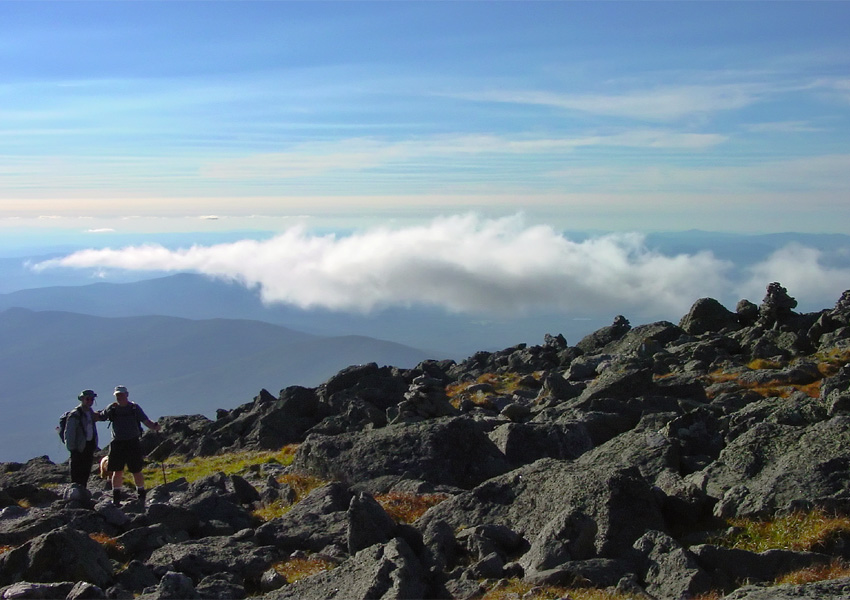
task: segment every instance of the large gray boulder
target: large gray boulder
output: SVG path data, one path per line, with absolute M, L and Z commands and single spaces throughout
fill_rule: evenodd
M 266 546 L 258 546 L 252 541 L 253 533 L 248 530 L 244 536 L 211 536 L 200 539 L 170 544 L 154 550 L 145 564 L 156 574 L 161 577 L 170 571 L 177 571 L 189 577 L 195 585 L 205 577 L 224 572 L 234 573 L 246 580 L 258 582 L 262 575 L 274 561 L 276 554 L 273 548 Z
M 352 492 L 345 486 L 339 483 L 331 483 L 314 490 L 285 514 L 266 523 L 257 528 L 256 537 L 261 544 L 272 545 L 281 551 L 289 553 L 298 550 L 312 551 L 317 552 L 330 545 L 346 548 L 348 544 L 349 532 L 349 518 L 348 511 L 353 498 Z
M 403 539 L 395 538 L 386 544 L 370 546 L 335 568 L 301 580 L 264 595 L 267 600 L 315 600 L 418 599 L 432 597 L 425 579 L 425 573 L 415 554 Z
M 352 482 L 368 480 L 387 475 L 400 475 L 433 483 L 454 486 L 468 489 L 489 478 L 507 471 L 510 467 L 504 456 L 476 423 L 470 419 L 459 417 L 432 420 L 420 423 L 391 425 L 384 428 L 331 436 L 311 435 L 300 445 L 292 468 L 324 478 Z
M 8 585 L 19 581 L 42 582 L 73 581 L 83 581 L 91 583 L 101 588 L 106 588 L 113 578 L 113 569 L 109 557 L 103 547 L 84 533 L 68 526 L 64 526 L 50 532 L 40 535 L 20 546 L 0 555 L 0 585 Z
M 727 309 L 719 302 L 712 298 L 701 298 L 692 306 L 687 315 L 682 318 L 678 326 L 690 335 L 699 335 L 709 332 L 718 332 L 728 329 L 738 329 L 740 326 L 737 314 Z
M 349 553 L 354 554 L 358 551 L 373 545 L 387 542 L 392 538 L 396 528 L 395 523 L 376 500 L 369 494 L 362 492 L 355 495 L 352 499 L 347 512 L 348 522 L 348 537 L 347 544 Z
M 567 507 L 546 524 L 532 541 L 530 549 L 523 556 L 520 563 L 527 575 L 550 570 L 570 561 L 588 560 L 596 555 L 595 543 L 597 528 L 595 521 L 580 511 Z
M 253 519 L 249 510 L 242 505 L 240 495 L 236 490 L 233 479 L 223 473 L 217 473 L 195 481 L 191 483 L 186 491 L 175 494 L 173 504 L 194 514 L 199 518 L 198 533 L 202 535 L 219 535 L 223 533 L 233 533 L 252 526 Z
M 488 434 L 490 438 L 511 464 L 518 465 L 527 464 L 546 457 L 561 459 L 574 459 L 591 449 L 593 444 L 589 431 L 584 424 L 578 422 L 562 423 L 507 423 L 498 427 Z
M 735 548 L 729 548 L 706 544 L 700 544 L 689 549 L 701 567 L 713 577 L 712 589 L 731 591 L 743 581 L 754 583 L 770 584 L 782 576 L 792 572 L 829 564 L 833 558 L 822 553 L 774 549 L 759 553 L 751 552 Z
M 773 586 L 767 586 L 747 585 L 724 597 L 724 600 L 823 600 L 827 599 L 836 600 L 850 600 L 850 576 L 837 579 L 797 585 L 790 584 Z
M 649 531 L 633 544 L 642 578 L 646 585 L 646 591 L 659 598 L 688 598 L 708 592 L 712 589 L 712 578 L 699 564 L 690 552 L 669 535 L 656 531 Z
M 568 506 L 592 520 L 596 529 L 593 541 L 592 557 L 615 558 L 630 552 L 633 542 L 649 529 L 665 530 L 664 520 L 651 487 L 635 468 L 621 468 L 606 464 L 579 464 L 575 462 L 550 459 L 541 460 L 490 480 L 469 491 L 453 497 L 432 508 L 416 522 L 417 528 L 426 533 L 425 537 L 443 543 L 441 539 L 427 533 L 436 529 L 438 522 L 445 522 L 444 530 L 455 531 L 475 525 L 503 525 L 530 541 L 536 539 L 551 520 Z
M 727 518 L 768 516 L 798 501 L 810 502 L 827 508 L 846 509 L 850 507 L 850 417 L 841 415 L 807 426 L 786 425 L 766 422 L 756 424 L 732 441 L 721 453 L 718 458 L 702 471 L 691 476 L 693 481 L 698 481 L 709 495 L 720 500 L 715 509 L 716 516 Z
M 584 354 L 595 354 L 601 352 L 602 348 L 615 341 L 620 339 L 631 329 L 631 325 L 628 320 L 623 315 L 617 315 L 610 326 L 603 327 L 581 339 L 575 346 Z

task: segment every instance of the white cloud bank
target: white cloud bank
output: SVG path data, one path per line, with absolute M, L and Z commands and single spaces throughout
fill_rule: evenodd
M 737 301 L 736 292 L 749 291 L 752 300 L 760 302 L 767 282 L 779 280 L 792 292 L 813 288 L 837 299 L 849 273 L 823 268 L 818 255 L 794 250 L 779 252 L 750 272 L 752 279 L 741 285 L 732 283 L 733 265 L 707 252 L 669 256 L 649 249 L 641 234 L 611 234 L 575 243 L 549 226 L 527 226 L 520 216 L 490 221 L 470 215 L 435 219 L 428 224 L 397 229 L 377 228 L 346 236 L 312 234 L 302 227 L 294 227 L 269 240 L 251 240 L 174 250 L 154 245 L 83 251 L 37 264 L 36 269 L 63 267 L 195 272 L 236 281 L 258 290 L 266 303 L 285 303 L 301 307 L 363 312 L 393 306 L 432 305 L 456 312 L 516 315 L 541 310 L 577 314 L 624 314 L 638 317 L 679 318 L 700 296 Z

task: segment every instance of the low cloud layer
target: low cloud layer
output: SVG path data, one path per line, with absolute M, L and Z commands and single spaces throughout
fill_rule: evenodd
M 519 217 L 491 221 L 468 215 L 437 219 L 425 225 L 397 229 L 376 228 L 350 235 L 316 235 L 299 226 L 268 240 L 251 240 L 174 250 L 155 245 L 83 251 L 35 265 L 38 270 L 60 267 L 194 272 L 235 281 L 258 290 L 266 303 L 284 303 L 300 307 L 365 312 L 393 306 L 432 305 L 454 312 L 516 315 L 539 311 L 555 311 L 570 314 L 624 314 L 638 316 L 683 315 L 697 298 L 708 296 L 724 300 L 748 297 L 759 303 L 767 283 L 778 279 L 792 292 L 805 286 L 837 298 L 841 291 L 835 281 L 848 281 L 848 270 L 825 268 L 817 251 L 801 252 L 799 248 L 778 252 L 740 278 L 734 276 L 734 265 L 707 252 L 669 256 L 650 249 L 641 234 L 611 234 L 576 242 L 547 226 L 529 226 Z

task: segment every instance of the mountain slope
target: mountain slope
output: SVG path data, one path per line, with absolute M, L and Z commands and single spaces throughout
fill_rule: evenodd
M 365 337 L 320 337 L 257 321 L 225 319 L 194 320 L 159 316 L 108 318 L 54 311 L 38 312 L 17 308 L 0 312 L 0 372 L 4 373 L 0 394 L 0 408 L 7 417 L 0 421 L 0 461 L 16 460 L 47 453 L 60 460 L 64 459 L 54 429 L 58 415 L 75 405 L 77 392 L 87 387 L 97 390 L 100 408 L 109 404 L 113 387 L 120 383 L 130 387 L 131 399 L 139 402 L 152 418 L 167 414 L 215 414 L 215 410 L 249 400 L 263 387 L 274 393 L 290 385 L 315 386 L 348 365 L 370 362 L 410 367 L 433 355 L 406 346 Z
M 257 292 L 238 284 L 195 274 L 182 273 L 143 281 L 120 283 L 98 283 L 75 286 L 41 287 L 0 294 L 0 310 L 17 307 L 40 311 L 66 311 L 106 317 L 124 317 L 144 315 L 161 315 L 194 319 L 248 319 L 268 322 L 323 336 L 359 335 L 391 341 L 429 350 L 431 354 L 447 356 L 460 360 L 479 350 L 496 349 L 522 342 L 534 343 L 555 330 L 573 338 L 579 337 L 609 322 L 610 316 L 598 321 L 565 322 L 563 315 L 516 316 L 502 319 L 453 314 L 431 307 L 390 308 L 365 315 L 319 309 L 305 310 L 289 306 L 263 304 Z

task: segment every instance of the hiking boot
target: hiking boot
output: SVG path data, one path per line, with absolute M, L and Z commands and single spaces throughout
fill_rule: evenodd
M 119 489 L 114 489 L 112 490 L 113 494 L 113 504 L 116 506 L 120 507 L 121 505 L 121 494 Z

